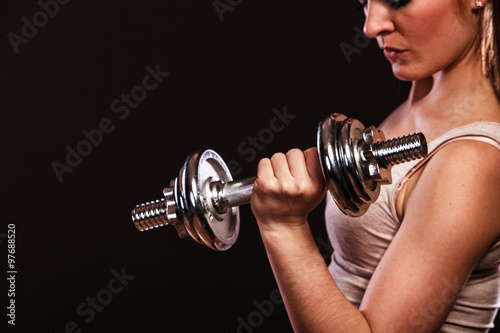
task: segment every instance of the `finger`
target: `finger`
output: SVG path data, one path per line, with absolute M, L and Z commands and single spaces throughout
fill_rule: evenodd
M 282 153 L 275 153 L 271 158 L 271 162 L 274 174 L 275 177 L 279 179 L 286 179 L 291 177 L 291 176 L 286 156 Z
M 264 158 L 259 161 L 259 162 L 257 170 L 257 179 L 262 180 L 266 180 L 273 179 L 274 177 L 274 173 L 270 158 Z
M 318 148 L 308 148 L 304 153 L 305 158 L 308 172 L 310 177 L 315 180 L 318 181 L 324 181 L 324 174 L 321 165 L 319 155 L 317 149 Z
M 286 155 L 289 170 L 292 177 L 299 179 L 304 179 L 309 177 L 304 154 L 301 150 L 297 149 L 291 149 Z

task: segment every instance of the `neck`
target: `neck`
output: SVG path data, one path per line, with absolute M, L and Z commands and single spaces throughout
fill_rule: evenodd
M 421 80 L 413 81 L 408 100 L 405 106 L 406 111 L 414 116 L 437 120 L 444 120 L 449 123 L 456 124 L 461 122 L 466 123 L 484 118 L 488 118 L 487 114 L 494 110 L 497 117 L 500 112 L 500 106 L 490 82 L 482 73 L 480 57 L 475 52 L 465 57 L 453 65 Z

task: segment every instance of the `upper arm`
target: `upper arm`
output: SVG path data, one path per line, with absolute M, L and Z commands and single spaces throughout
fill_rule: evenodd
M 500 151 L 492 146 L 484 143 L 469 141 L 460 141 L 447 145 L 427 163 L 407 200 L 402 224 L 371 279 L 361 304 L 360 309 L 374 332 L 403 332 L 408 331 L 433 332 L 439 329 L 453 305 L 456 298 L 477 262 L 485 252 L 500 235 Z

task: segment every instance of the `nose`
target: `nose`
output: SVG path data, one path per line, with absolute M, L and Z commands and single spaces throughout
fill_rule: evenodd
M 365 35 L 369 38 L 375 38 L 378 36 L 394 31 L 395 28 L 392 20 L 391 11 L 387 4 L 382 1 L 376 0 L 369 0 L 365 8 L 365 16 L 364 31 Z

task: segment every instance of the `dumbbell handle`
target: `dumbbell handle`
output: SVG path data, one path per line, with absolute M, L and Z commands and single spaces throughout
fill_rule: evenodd
M 228 208 L 233 207 L 244 205 L 250 203 L 251 195 L 253 189 L 253 185 L 256 178 L 255 176 L 239 180 L 232 181 L 225 184 L 223 190 L 220 194 L 219 199 L 221 201 L 222 205 Z

